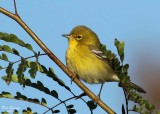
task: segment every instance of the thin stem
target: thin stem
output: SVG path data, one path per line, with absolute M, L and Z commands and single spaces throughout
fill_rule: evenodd
M 123 90 L 125 98 L 126 106 L 126 113 L 128 114 L 128 100 L 127 95 L 124 89 Z
M 74 96 L 72 97 L 67 99 L 63 101 L 62 101 L 51 108 L 43 113 L 44 114 L 45 114 L 52 109 L 60 105 L 61 104 L 66 102 L 72 99 L 76 98 L 76 96 Z
M 16 15 L 19 17 L 16 5 L 16 0 L 14 0 L 14 4 L 15 14 Z
M 62 103 L 64 104 L 67 111 L 68 111 L 68 110 L 67 106 L 65 102 Z M 57 99 L 61 102 L 63 101 L 61 99 Z M 67 113 L 69 114 L 69 112 Z
M 88 107 L 87 103 L 84 99 L 80 97 L 81 100 L 85 103 L 86 103 L 86 104 Z M 71 91 L 69 91 L 73 94 L 71 95 L 78 97 Z M 93 114 L 93 112 L 89 107 L 89 109 L 91 112 L 91 114 Z M 79 95 L 78 94 L 78 96 L 79 96 Z
M 12 62 L 8 60 L 0 59 L 1 60 L 11 63 L 12 63 Z M 2 67 L 2 69 L 3 69 L 3 68 Z
M 26 60 L 37 56 L 35 56 L 36 55 L 24 58 L 25 60 L 26 58 Z M 12 63 L 14 64 L 21 61 L 22 60 L 18 60 L 14 62 Z M 46 55 L 48 54 L 40 54 L 38 56 Z
M 34 102 L 31 102 L 21 99 L 9 98 L 4 97 L 0 97 L 1 98 L 9 99 L 22 101 L 32 103 Z M 44 105 L 39 104 L 37 103 L 33 103 L 41 106 L 42 106 L 48 109 L 50 109 L 50 108 Z
M 14 62 L 8 61 L 6 62 L 9 62 L 13 64 L 20 62 L 22 60 L 18 60 Z M 36 57 L 35 54 L 34 56 L 30 56 L 23 59 L 27 59 L 26 60 L 30 58 Z M 47 55 L 45 54 L 39 54 L 38 56 Z M 5 69 L 8 67 L 3 67 L 5 68 L 1 68 L 0 70 Z

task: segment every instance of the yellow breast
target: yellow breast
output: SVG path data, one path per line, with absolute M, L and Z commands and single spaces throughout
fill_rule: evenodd
M 66 54 L 66 60 L 67 66 L 70 70 L 76 74 L 83 80 L 88 83 L 102 83 L 106 81 L 111 81 L 113 80 L 112 77 L 114 74 L 114 73 L 111 67 L 106 63 L 100 59 L 95 56 L 86 46 L 78 46 L 80 47 L 74 46 L 76 47 L 69 47 Z

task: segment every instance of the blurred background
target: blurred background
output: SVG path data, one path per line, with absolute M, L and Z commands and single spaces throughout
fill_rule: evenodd
M 97 33 L 102 43 L 106 45 L 108 49 L 112 50 L 115 53 L 117 53 L 114 43 L 114 39 L 116 38 L 121 41 L 125 41 L 125 59 L 124 61 L 130 65 L 129 72 L 132 82 L 136 83 L 147 91 L 143 96 L 151 102 L 149 103 L 155 104 L 158 110 L 160 107 L 160 77 L 159 73 L 160 69 L 160 53 L 159 49 L 160 37 L 160 1 L 156 0 L 152 1 L 148 0 L 136 0 L 132 1 L 124 0 L 123 1 L 115 0 L 110 1 L 108 0 L 77 0 L 57 1 L 45 0 L 47 1 L 30 0 L 24 1 L 16 0 L 19 14 L 26 23 L 55 54 L 64 64 L 65 62 L 65 52 L 68 45 L 66 39 L 61 36 L 62 34 L 69 33 L 72 28 L 77 25 L 83 25 L 87 26 Z M 102 100 L 114 110 L 117 114 L 121 114 L 121 107 L 122 103 L 125 104 L 123 92 L 121 88 L 119 88 L 117 83 L 106 83 L 103 89 L 102 96 Z M 0 32 L 13 33 L 26 42 L 32 44 L 35 50 L 43 52 L 24 30 L 14 21 L 8 17 L 0 13 Z M 8 91 L 15 95 L 15 91 L 19 91 L 24 94 L 33 98 L 35 97 L 39 98 L 46 97 L 44 94 L 34 89 L 27 87 L 24 89 L 17 84 L 11 83 L 8 87 L 4 81 L 0 80 L 1 85 L 0 87 L 0 91 Z M 44 56 L 40 58 L 41 63 L 48 67 L 52 67 L 59 78 L 63 80 L 77 95 L 83 92 L 74 84 L 71 84 L 69 79 L 48 57 Z M 47 110 L 34 104 L 26 103 L 19 101 L 0 99 L 0 107 L 0 111 L 4 111 L 1 107 L 3 106 L 10 107 L 8 106 L 20 107 L 20 111 L 28 106 L 32 107 L 33 111 L 41 113 Z M 34 81 L 41 80 L 45 86 L 49 86 L 51 90 L 55 89 L 59 94 L 60 99 L 67 99 L 72 94 L 64 92 L 66 91 L 48 78 L 39 73 Z M 78 100 L 73 100 L 66 103 L 70 104 L 74 102 L 75 108 L 78 112 L 76 114 L 89 113 L 89 111 L 84 104 L 84 103 Z M 0 0 L 0 6 L 14 13 L 13 1 L 9 0 Z M 101 85 L 90 85 L 85 83 L 85 85 L 91 89 L 97 95 Z M 49 107 L 59 102 L 47 96 L 47 101 L 53 101 L 52 103 L 48 102 Z M 22 55 L 26 56 L 32 56 L 32 53 L 19 49 Z M 93 112 L 96 114 L 98 113 L 103 114 L 105 113 L 100 107 Z M 65 114 L 64 105 L 57 108 L 61 110 L 60 114 Z M 5 75 L 5 71 L 1 71 L 1 76 Z M 6 42 L 0 41 L 0 44 L 4 44 Z M 11 47 L 16 46 L 10 44 Z M 12 58 L 12 60 L 16 59 L 18 58 Z M 85 99 L 89 100 L 86 96 Z M 4 65 L 2 61 L 1 65 Z M 83 110 L 78 110 L 80 108 Z

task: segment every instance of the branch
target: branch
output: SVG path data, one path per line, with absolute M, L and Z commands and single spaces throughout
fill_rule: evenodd
M 22 60 L 18 60 L 14 62 L 4 60 L 4 61 L 14 64 L 20 62 Z M 33 56 L 31 56 L 24 58 L 25 60 L 36 57 L 35 55 Z M 42 56 L 47 54 L 40 54 L 37 56 Z M 0 69 L 0 70 L 5 69 L 8 67 L 4 67 Z M 1 58 L 0 60 L 2 60 Z M 20 57 L 21 57 L 21 56 L 20 55 Z
M 8 98 L 2 97 L 0 98 L 9 99 L 15 100 L 22 101 L 29 103 L 33 103 L 34 102 L 29 102 L 22 99 L 9 98 L 7 97 Z M 34 104 L 42 106 L 48 109 L 49 110 L 53 110 L 47 106 L 42 105 L 37 103 L 34 103 Z
M 19 16 L 18 15 L 16 4 L 16 0 L 14 0 L 14 3 L 15 15 Z
M 62 101 L 51 108 L 43 113 L 44 114 L 45 114 L 49 111 L 63 103 L 64 103 L 68 101 L 77 97 L 78 96 L 74 96 L 72 97 L 67 99 L 63 101 Z
M 128 114 L 128 100 L 127 95 L 124 89 L 123 90 L 124 94 L 126 103 L 126 114 Z
M 49 58 L 53 61 L 68 75 L 82 90 L 93 100 L 103 109 L 110 114 L 114 114 L 115 112 L 102 101 L 92 92 L 75 76 L 77 75 L 75 75 L 60 61 L 47 47 L 38 37 L 23 21 L 19 16 L 16 15 L 18 14 L 14 14 L 1 7 L 0 8 L 0 12 L 16 21 L 32 38 L 41 48 L 49 57 Z

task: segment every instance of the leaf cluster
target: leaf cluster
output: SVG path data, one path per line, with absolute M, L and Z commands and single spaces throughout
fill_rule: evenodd
M 129 64 L 123 64 L 124 58 L 124 47 L 125 43 L 123 41 L 121 42 L 116 39 L 114 43 L 118 53 L 119 59 L 118 58 L 116 55 L 109 50 L 107 50 L 105 45 L 101 45 L 101 50 L 105 53 L 109 60 L 112 67 L 118 76 L 120 80 L 119 86 L 122 87 L 125 93 L 126 97 L 126 105 L 128 105 L 128 101 L 131 101 L 135 103 L 137 105 L 134 105 L 132 109 L 128 109 L 128 106 L 125 107 L 127 107 L 126 111 L 133 111 L 137 112 L 141 114 L 149 114 L 153 112 L 155 108 L 155 106 L 151 104 L 141 96 L 139 92 L 134 88 L 130 87 L 130 81 L 131 83 L 130 76 L 128 74 Z M 124 105 L 122 105 L 122 113 L 125 114 Z
M 13 34 L 9 34 L 0 32 L 0 40 L 3 40 L 4 42 L 17 44 L 18 45 L 21 47 L 23 47 L 28 50 L 33 52 L 33 55 L 28 57 L 24 57 L 19 53 L 18 49 L 12 48 L 10 46 L 6 45 L 0 46 L 0 51 L 3 51 L 2 55 L 0 55 L 0 59 L 8 63 L 8 66 L 0 66 L 0 70 L 6 69 L 5 70 L 6 75 L 5 75 L 1 77 L 8 85 L 12 82 L 17 83 L 23 86 L 24 89 L 26 85 L 27 86 L 28 86 L 38 90 L 46 94 L 51 96 L 59 101 L 60 103 L 50 108 L 47 105 L 47 101 L 45 98 L 41 98 L 41 101 L 36 98 L 28 98 L 27 96 L 23 95 L 19 92 L 16 93 L 16 96 L 11 95 L 9 92 L 4 92 L 4 91 L 0 94 L 0 98 L 5 98 L 17 100 L 21 100 L 23 101 L 32 103 L 40 105 L 48 109 L 46 112 L 50 111 L 53 113 L 58 113 L 61 111 L 59 110 L 53 110 L 53 109 L 61 104 L 64 104 L 68 113 L 68 114 L 72 114 L 76 113 L 76 110 L 74 109 L 74 105 L 72 104 L 67 105 L 66 102 L 77 97 L 75 95 L 68 86 L 59 78 L 57 76 L 54 72 L 52 68 L 48 68 L 48 69 L 43 65 L 40 64 L 38 58 L 43 55 L 46 55 L 44 54 L 40 54 L 40 52 L 36 53 L 37 52 L 33 50 L 32 46 L 28 43 L 26 43 Z M 37 81 L 36 83 L 33 83 L 31 80 L 37 77 L 37 72 L 39 72 L 44 75 L 50 78 L 60 86 L 64 88 L 68 91 L 74 96 L 65 100 L 64 101 L 59 98 L 59 95 L 57 91 L 55 90 L 49 90 L 47 86 L 46 88 L 41 81 Z M 13 56 L 18 56 L 20 59 L 16 61 L 13 61 L 8 58 L 8 53 L 13 54 Z M 29 108 L 26 109 L 28 110 L 23 110 L 22 113 L 25 114 L 33 114 L 31 109 Z M 31 58 L 35 58 L 35 61 L 30 61 L 29 59 Z M 25 76 L 25 75 L 27 71 L 30 76 L 31 77 Z M 13 113 L 18 114 L 18 112 L 16 109 Z M 16 69 L 15 64 L 18 64 L 18 66 Z M 6 112 L 1 112 L 4 113 L 8 113 Z M 87 105 L 88 104 L 84 101 L 86 104 Z

